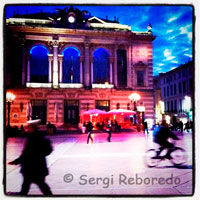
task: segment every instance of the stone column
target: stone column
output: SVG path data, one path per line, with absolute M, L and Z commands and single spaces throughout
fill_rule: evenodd
M 27 59 L 27 82 L 30 82 L 30 54 L 28 54 L 26 55 Z
M 59 82 L 62 83 L 63 81 L 63 55 L 58 55 L 59 65 Z
M 93 58 L 91 55 L 90 60 L 91 65 L 90 68 L 90 76 L 91 76 L 90 78 L 91 82 L 91 86 L 93 84 L 94 80 L 94 75 L 93 62 Z
M 131 88 L 131 46 L 128 45 L 127 48 L 127 87 L 130 88 Z
M 58 79 L 59 81 L 58 72 L 58 43 L 59 42 L 55 41 L 53 43 L 53 86 L 54 88 L 58 88 Z
M 115 45 L 114 48 L 114 70 L 113 68 L 114 74 L 114 86 L 117 87 L 118 86 L 117 73 L 117 45 Z
M 84 59 L 83 56 L 80 56 L 80 82 L 82 85 L 83 81 L 83 63 Z
M 110 84 L 113 84 L 113 66 L 114 58 L 112 57 L 110 57 Z
M 22 85 L 25 85 L 26 74 L 25 73 L 25 64 L 26 66 L 25 58 L 25 45 L 23 41 L 21 45 L 22 45 Z
M 48 56 L 49 68 L 48 82 L 51 83 L 52 81 L 52 64 L 53 58 L 53 54 L 49 54 Z
M 87 87 L 91 86 L 90 85 L 90 76 L 89 61 L 89 43 L 85 43 L 85 51 L 84 66 L 84 85 Z

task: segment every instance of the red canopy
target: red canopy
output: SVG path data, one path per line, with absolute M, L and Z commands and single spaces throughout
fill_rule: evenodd
M 90 110 L 83 112 L 80 116 L 80 122 L 82 123 L 90 121 L 94 123 L 98 122 L 99 120 L 99 122 L 104 120 L 104 118 L 109 114 L 106 111 L 97 109 L 90 109 Z

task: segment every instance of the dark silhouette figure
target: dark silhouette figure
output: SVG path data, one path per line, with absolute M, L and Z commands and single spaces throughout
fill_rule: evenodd
M 92 131 L 93 127 L 92 123 L 89 121 L 86 126 L 86 130 L 88 134 L 87 141 L 87 145 L 89 142 L 90 139 L 93 144 L 93 138 L 91 136 Z
M 190 122 L 188 121 L 183 125 L 185 125 L 184 132 L 186 129 L 188 133 L 189 132 L 190 126 Z
M 121 128 L 116 119 L 114 124 L 115 128 L 116 133 L 117 132 L 121 130 Z
M 148 125 L 147 121 L 145 121 L 143 122 L 144 128 L 144 134 L 146 131 L 148 135 L 149 132 L 148 131 Z
M 177 128 L 177 120 L 176 116 L 173 116 L 172 119 L 172 123 L 173 127 L 172 125 L 172 130 L 176 130 Z
M 49 135 L 55 134 L 56 132 L 56 127 L 53 123 L 52 125 L 51 122 L 48 122 L 47 127 L 47 131 Z
M 52 147 L 50 141 L 46 138 L 44 137 L 42 133 L 37 130 L 37 126 L 35 125 L 30 125 L 28 128 L 28 138 L 25 145 L 24 149 L 20 157 L 9 163 L 14 165 L 21 164 L 21 171 L 19 171 L 23 174 L 24 180 L 22 186 L 21 191 L 18 195 L 27 195 L 29 191 L 31 183 L 33 183 L 37 184 L 44 195 L 52 195 L 52 193 L 49 187 L 45 182 L 45 178 L 48 174 L 48 169 L 46 163 L 46 158 L 44 158 L 52 152 Z
M 23 125 L 20 126 L 20 131 L 23 136 L 25 134 L 25 130 Z
M 111 137 L 112 125 L 110 120 L 109 120 L 107 125 L 106 130 L 108 133 L 108 141 L 111 142 Z
M 183 122 L 181 121 L 180 120 L 178 125 L 179 125 L 180 132 L 182 133 L 183 131 Z

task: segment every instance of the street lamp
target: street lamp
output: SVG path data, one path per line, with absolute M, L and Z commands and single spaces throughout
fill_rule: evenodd
M 6 101 L 8 104 L 8 122 L 7 126 L 9 127 L 10 125 L 10 112 L 11 104 L 15 99 L 15 95 L 13 93 L 9 92 L 7 92 L 6 95 Z
M 131 93 L 133 94 L 129 95 L 129 99 L 130 99 L 132 103 L 133 100 L 134 106 L 134 111 L 138 111 L 137 110 L 136 104 L 138 100 L 139 101 L 141 97 L 140 96 L 140 95 L 136 93 Z M 134 114 L 134 124 L 136 124 L 136 114 Z

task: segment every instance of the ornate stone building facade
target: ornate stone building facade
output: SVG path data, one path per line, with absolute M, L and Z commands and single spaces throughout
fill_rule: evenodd
M 58 15 L 50 16 L 44 13 L 40 13 L 33 15 L 23 15 L 15 14 L 13 17 L 6 20 L 5 31 L 5 81 L 6 92 L 10 91 L 15 95 L 15 99 L 11 106 L 10 117 L 10 121 L 11 125 L 18 125 L 25 124 L 28 118 L 27 107 L 31 102 L 32 110 L 32 119 L 41 118 L 43 124 L 50 122 L 59 126 L 68 123 L 78 123 L 80 114 L 84 111 L 95 108 L 110 110 L 118 108 L 133 109 L 133 102 L 130 102 L 129 95 L 135 92 L 139 94 L 141 98 L 136 105 L 145 107 L 145 118 L 154 119 L 153 92 L 153 83 L 152 42 L 155 38 L 150 30 L 145 32 L 132 32 L 129 26 L 120 24 L 117 19 L 112 21 L 107 19 L 104 20 L 97 17 L 87 15 L 79 10 L 72 7 L 67 10 L 63 10 L 64 16 Z

